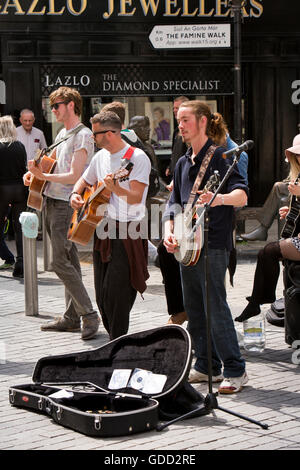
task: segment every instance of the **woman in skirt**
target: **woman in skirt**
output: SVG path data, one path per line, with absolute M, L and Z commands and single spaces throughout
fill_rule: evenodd
M 300 261 L 300 216 L 296 213 L 295 222 L 295 229 L 291 237 L 268 243 L 264 248 L 259 251 L 254 279 L 252 294 L 247 299 L 249 303 L 241 314 L 234 319 L 237 321 L 242 322 L 260 313 L 260 305 L 267 303 L 273 303 L 276 299 L 276 288 L 280 272 L 280 261 L 287 260 Z M 300 133 L 293 139 L 293 146 L 286 150 L 285 154 L 290 164 L 290 168 L 288 188 L 289 192 L 292 196 L 300 197 Z M 290 209 L 287 205 L 279 210 L 280 218 L 285 219 Z

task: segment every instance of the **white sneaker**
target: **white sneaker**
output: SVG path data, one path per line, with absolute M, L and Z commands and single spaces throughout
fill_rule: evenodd
M 208 375 L 200 372 L 194 369 L 191 369 L 188 380 L 188 382 L 192 383 L 207 382 L 208 382 Z M 221 374 L 217 376 L 212 376 L 212 381 L 213 383 L 222 382 L 222 381 L 224 378 L 222 374 Z
M 218 390 L 219 393 L 224 394 L 231 394 L 236 393 L 242 390 L 243 386 L 248 382 L 248 377 L 246 371 L 242 376 L 238 377 L 228 378 L 224 378 L 224 379 L 220 386 Z

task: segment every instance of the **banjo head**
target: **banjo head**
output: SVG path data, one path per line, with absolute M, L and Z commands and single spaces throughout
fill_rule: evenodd
M 202 229 L 200 225 L 192 237 L 187 236 L 190 234 L 191 228 L 187 229 L 184 222 L 184 218 L 183 214 L 178 214 L 175 218 L 174 229 L 174 233 L 175 237 L 178 242 L 178 247 L 174 254 L 176 260 L 182 264 L 186 266 L 191 266 L 197 263 L 198 259 L 199 259 L 203 242 Z

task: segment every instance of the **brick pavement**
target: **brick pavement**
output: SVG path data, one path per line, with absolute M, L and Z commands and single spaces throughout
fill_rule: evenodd
M 46 416 L 12 407 L 8 401 L 8 386 L 31 382 L 31 377 L 36 361 L 43 356 L 94 349 L 106 343 L 109 336 L 100 328 L 98 337 L 88 342 L 81 342 L 80 333 L 57 333 L 40 331 L 41 323 L 64 312 L 64 289 L 53 273 L 43 271 L 43 260 L 39 257 L 38 271 L 39 287 L 39 317 L 26 316 L 24 312 L 24 281 L 13 279 L 9 271 L 0 273 L 0 323 L 0 448 L 10 450 L 60 450 L 84 450 L 93 449 L 109 451 L 125 450 L 165 450 L 169 451 L 186 450 L 192 451 L 214 449 L 223 450 L 300 449 L 300 367 L 292 362 L 292 351 L 285 343 L 283 329 L 266 324 L 266 348 L 263 354 L 252 356 L 243 351 L 250 380 L 242 392 L 235 396 L 218 396 L 218 405 L 269 424 L 269 430 L 264 430 L 257 426 L 218 410 L 208 416 L 181 421 L 160 432 L 154 431 L 128 436 L 109 438 L 91 438 L 59 426 Z M 139 295 L 131 314 L 130 333 L 165 325 L 167 318 L 166 305 L 160 271 L 154 267 L 150 267 L 150 277 L 144 301 Z M 252 256 L 261 244 L 254 243 L 249 246 L 239 246 L 239 256 L 234 289 L 227 282 L 229 303 L 234 317 L 246 306 L 245 296 L 250 294 L 256 260 Z M 94 302 L 92 271 L 90 256 L 82 255 L 83 279 Z M 205 395 L 208 391 L 205 383 L 194 386 Z M 282 278 L 278 285 L 278 297 L 282 297 Z M 242 250 L 250 252 L 247 260 L 242 259 Z M 239 332 L 242 325 L 237 325 Z

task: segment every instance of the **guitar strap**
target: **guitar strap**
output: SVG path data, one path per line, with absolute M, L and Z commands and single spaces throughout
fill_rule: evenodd
M 127 149 L 127 150 L 123 157 L 121 158 L 124 159 L 125 159 L 129 161 L 133 154 L 135 149 L 135 147 L 131 146 Z
M 63 142 L 67 140 L 74 135 L 75 135 L 81 130 L 86 127 L 85 126 L 85 125 L 81 123 L 80 125 L 79 125 L 75 128 L 69 133 L 64 137 L 60 139 L 56 142 L 47 148 L 43 150 L 43 154 L 47 154 L 53 150 L 56 147 Z
M 185 212 L 189 210 L 192 206 L 196 196 L 198 189 L 199 189 L 209 164 L 215 151 L 217 147 L 216 145 L 211 145 L 208 149 L 204 157 L 198 173 L 193 186 L 187 203 L 186 210 Z

